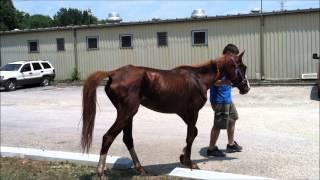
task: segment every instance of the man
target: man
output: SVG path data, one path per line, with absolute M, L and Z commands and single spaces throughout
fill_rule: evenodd
M 214 84 L 210 89 L 210 99 L 211 105 L 214 111 L 214 125 L 211 131 L 211 135 L 210 144 L 206 154 L 209 156 L 224 157 L 225 155 L 216 145 L 221 129 L 227 129 L 228 141 L 226 151 L 227 153 L 238 152 L 242 151 L 242 147 L 238 145 L 234 139 L 235 123 L 238 118 L 238 114 L 234 104 L 232 103 L 231 88 L 232 90 L 231 82 L 223 77 Z M 223 51 L 223 56 L 235 56 L 239 54 L 239 50 L 236 46 L 232 44 L 228 44 Z

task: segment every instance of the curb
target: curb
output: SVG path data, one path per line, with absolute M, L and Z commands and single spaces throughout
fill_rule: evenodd
M 270 178 L 255 176 L 242 175 L 229 173 L 225 173 L 212 171 L 200 170 L 195 170 L 184 168 L 176 168 L 170 172 L 169 176 L 174 176 L 186 178 L 197 179 L 216 180 L 228 180 L 232 179 L 249 180 L 269 180 L 272 178 Z
M 36 149 L 27 148 L 5 147 L 1 146 L 0 151 L 0 156 L 3 157 L 15 157 L 26 158 L 36 160 L 60 161 L 66 161 L 82 165 L 97 166 L 99 159 L 99 155 L 91 154 L 74 153 L 70 152 L 55 151 L 51 151 Z M 107 156 L 107 160 L 106 161 L 107 167 L 113 168 L 116 169 L 127 169 L 131 168 L 133 164 L 131 160 L 125 157 L 111 156 Z
M 0 157 L 17 157 L 30 159 L 35 160 L 60 161 L 66 161 L 78 164 L 93 166 L 97 166 L 99 159 L 99 155 L 91 154 L 74 153 L 70 152 L 54 151 L 50 151 L 38 149 L 26 148 L 8 147 L 0 146 Z M 246 180 L 255 179 L 259 180 L 266 179 L 271 179 L 269 178 L 243 175 L 227 173 L 203 170 L 198 170 L 186 168 L 174 168 L 167 176 L 173 176 L 185 178 L 198 179 L 216 180 L 225 179 L 241 179 Z M 106 164 L 108 168 L 119 169 L 130 169 L 133 164 L 131 160 L 125 157 L 111 156 L 107 156 Z

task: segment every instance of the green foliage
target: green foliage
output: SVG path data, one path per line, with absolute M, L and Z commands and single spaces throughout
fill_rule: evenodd
M 71 80 L 74 81 L 80 80 L 80 75 L 79 71 L 75 68 L 74 69 L 71 76 Z
M 12 0 L 0 0 L 0 31 L 5 31 L 12 30 L 16 28 L 21 29 L 30 29 L 50 27 L 56 26 L 79 25 L 98 24 L 96 23 L 100 22 L 104 23 L 105 20 L 100 21 L 94 16 L 92 14 L 90 9 L 82 11 L 77 9 L 71 8 L 62 8 L 54 15 L 53 19 L 49 16 L 42 15 L 38 14 L 34 15 L 30 15 L 24 12 L 16 10 L 13 5 Z
M 13 5 L 12 1 L 10 0 L 0 0 L 0 30 L 3 31 L 12 30 L 18 27 L 17 18 L 17 12 Z
M 49 16 L 39 15 L 33 15 L 27 18 L 25 18 L 27 21 L 27 28 L 33 29 L 31 28 L 40 28 L 51 27 L 53 25 L 53 21 Z
M 81 10 L 71 8 L 65 9 L 67 8 L 62 8 L 53 16 L 54 24 L 57 26 L 77 25 L 90 24 L 96 24 L 98 20 L 97 19 L 95 16 L 91 15 L 91 11 L 89 10 L 79 11 Z

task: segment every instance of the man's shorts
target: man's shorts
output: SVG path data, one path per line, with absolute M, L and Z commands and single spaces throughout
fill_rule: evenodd
M 214 127 L 221 129 L 227 129 L 228 126 L 230 121 L 236 121 L 238 118 L 238 114 L 234 104 L 232 103 L 230 104 L 213 104 L 211 105 L 215 113 L 214 114 Z

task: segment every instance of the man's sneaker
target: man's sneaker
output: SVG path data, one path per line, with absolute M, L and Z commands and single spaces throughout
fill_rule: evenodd
M 242 150 L 242 146 L 238 145 L 235 140 L 233 145 L 231 145 L 227 144 L 226 152 L 229 153 L 237 152 L 241 152 Z
M 224 152 L 223 154 L 223 152 L 219 150 L 217 146 L 215 146 L 213 150 L 209 150 L 208 148 L 207 152 L 207 156 L 223 157 L 225 157 L 226 156 Z

